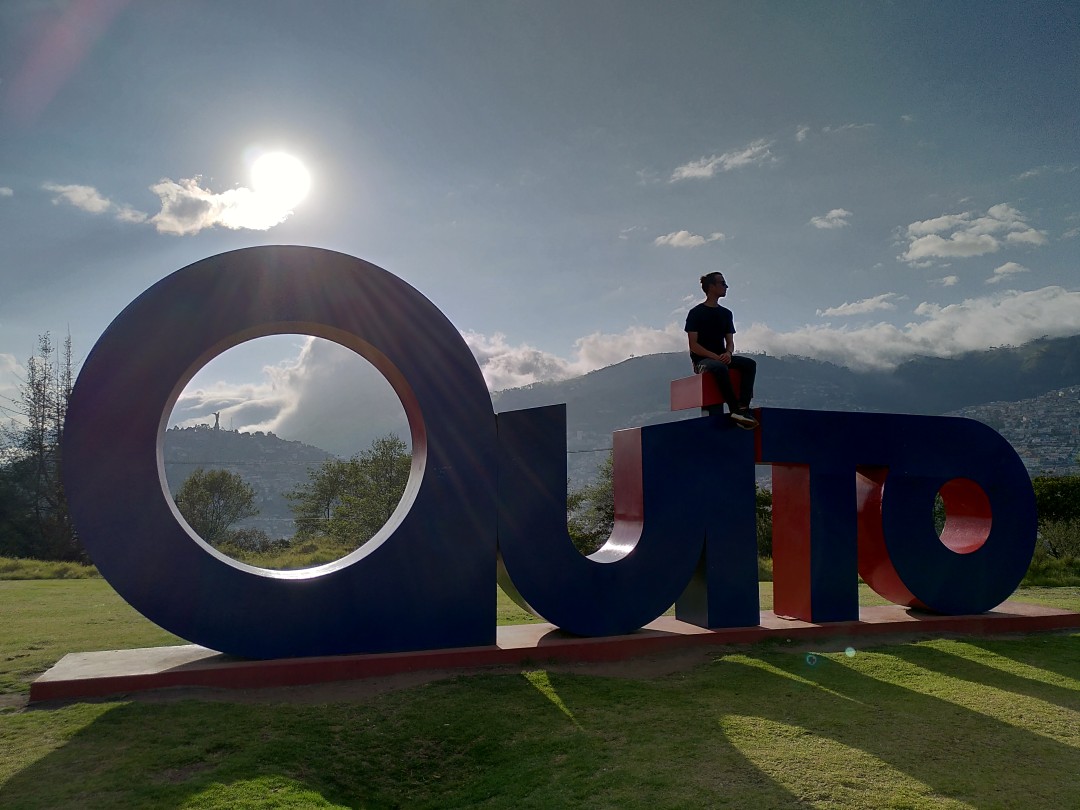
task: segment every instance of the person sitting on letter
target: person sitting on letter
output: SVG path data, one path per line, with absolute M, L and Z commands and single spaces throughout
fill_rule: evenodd
M 705 301 L 693 307 L 688 313 L 684 329 L 688 334 L 690 356 L 696 373 L 711 373 L 715 378 L 725 401 L 729 407 L 731 418 L 739 427 L 751 430 L 759 425 L 749 409 L 756 373 L 756 362 L 748 357 L 735 355 L 733 313 L 728 309 L 719 305 L 718 300 L 727 295 L 728 285 L 722 273 L 713 272 L 700 277 L 701 287 L 706 296 Z M 733 368 L 740 373 L 740 397 L 736 397 L 729 372 Z

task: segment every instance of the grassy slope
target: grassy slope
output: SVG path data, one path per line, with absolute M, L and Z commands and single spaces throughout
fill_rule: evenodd
M 667 677 L 637 680 L 546 671 L 464 677 L 334 706 L 257 706 L 184 701 L 163 704 L 106 702 L 0 714 L 0 807 L 473 806 L 682 806 L 783 807 L 805 802 L 820 807 L 979 807 L 1080 806 L 1080 726 L 1080 633 L 995 639 L 938 640 L 845 652 L 797 652 L 772 643 L 716 655 L 711 663 Z M 0 582 L 0 691 L 23 692 L 27 677 L 69 651 L 177 643 L 175 639 L 137 616 L 102 580 Z M 1016 597 L 1080 610 L 1080 588 L 1023 590 Z M 500 599 L 500 620 L 520 621 L 509 601 Z

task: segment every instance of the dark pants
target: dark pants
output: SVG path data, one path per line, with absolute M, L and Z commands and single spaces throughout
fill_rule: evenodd
M 756 361 L 748 357 L 732 355 L 729 366 L 720 361 L 708 358 L 698 361 L 695 367 L 696 373 L 711 373 L 715 378 L 719 388 L 731 412 L 747 407 L 753 398 L 753 392 L 756 373 Z M 740 396 L 736 397 L 728 369 L 736 369 L 740 375 Z

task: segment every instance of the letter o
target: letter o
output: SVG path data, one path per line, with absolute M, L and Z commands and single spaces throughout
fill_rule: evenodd
M 1011 595 L 1025 575 L 1035 547 L 1037 520 L 1034 492 L 1024 464 L 1008 442 L 987 425 L 966 418 L 891 416 L 878 417 L 883 432 L 898 438 L 888 455 L 889 466 L 863 469 L 858 480 L 859 524 L 859 573 L 874 591 L 895 603 L 949 615 L 977 614 L 993 609 Z M 933 523 L 933 503 L 940 491 L 947 511 L 945 529 L 939 538 Z M 918 436 L 918 442 L 905 443 L 906 436 Z

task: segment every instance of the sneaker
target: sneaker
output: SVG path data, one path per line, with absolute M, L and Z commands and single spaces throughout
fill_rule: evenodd
M 758 427 L 759 423 L 754 417 L 748 408 L 744 408 L 731 413 L 731 419 L 735 422 L 738 427 L 748 430 L 752 430 Z

